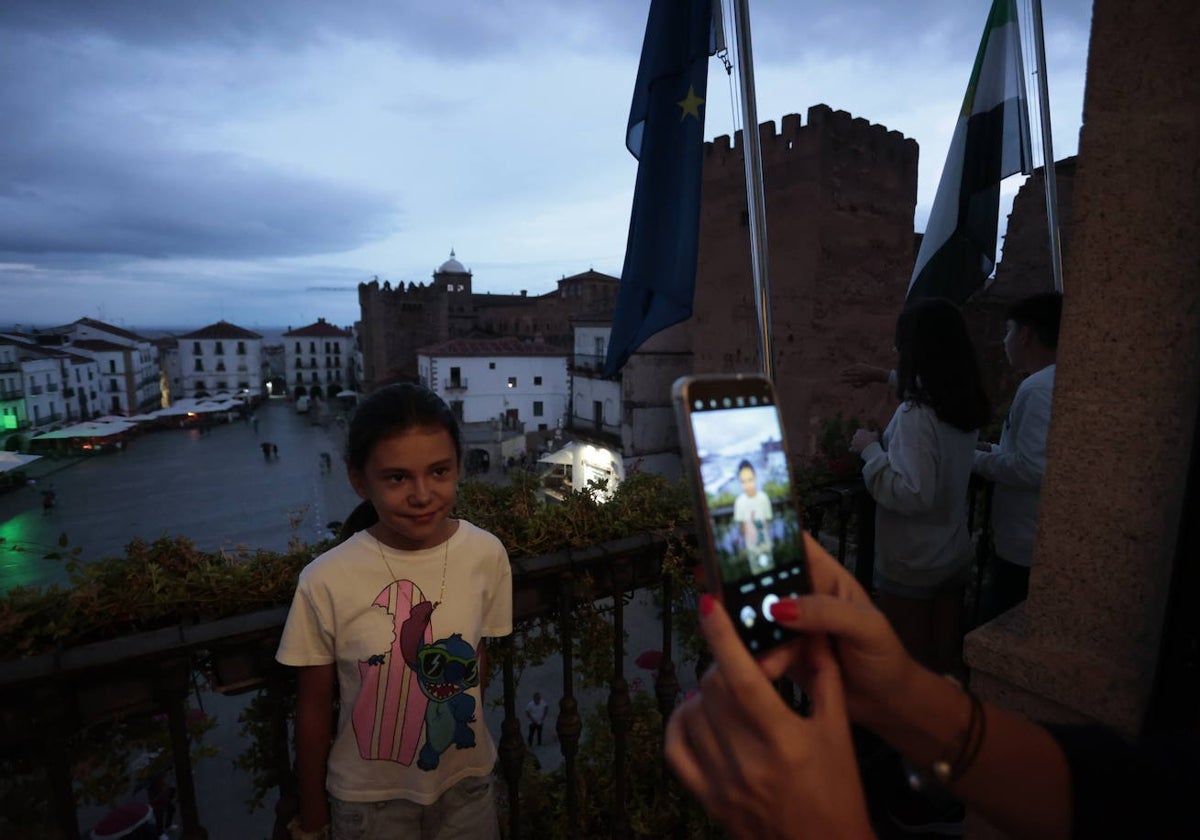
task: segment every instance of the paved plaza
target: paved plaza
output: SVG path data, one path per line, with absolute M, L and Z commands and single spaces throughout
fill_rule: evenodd
M 125 450 L 82 458 L 45 459 L 32 463 L 26 473 L 37 478 L 37 486 L 0 494 L 0 592 L 19 585 L 43 585 L 66 580 L 61 562 L 43 559 L 64 533 L 72 546 L 81 546 L 85 560 L 118 554 L 132 538 L 154 539 L 164 535 L 189 537 L 203 550 L 233 549 L 242 546 L 282 551 L 293 534 L 310 544 L 326 536 L 326 523 L 344 518 L 358 501 L 347 480 L 340 460 L 345 430 L 335 414 L 297 414 L 286 401 L 272 400 L 258 407 L 255 424 L 239 420 L 205 429 L 174 429 L 150 433 L 131 441 Z M 56 494 L 56 506 L 47 516 L 42 509 L 42 491 L 50 489 Z M 278 447 L 278 458 L 265 459 L 260 446 L 266 441 Z M 320 452 L 330 452 L 333 469 L 322 471 Z
M 40 460 L 27 471 L 38 485 L 0 494 L 0 591 L 19 585 L 44 585 L 67 580 L 62 562 L 43 558 L 65 532 L 71 545 L 82 546 L 84 560 L 116 554 L 134 537 L 187 536 L 204 550 L 251 548 L 284 549 L 293 534 L 310 543 L 327 536 L 327 522 L 343 519 L 358 501 L 345 476 L 340 456 L 344 442 L 344 426 L 334 414 L 300 415 L 287 402 L 275 400 L 258 407 L 256 424 L 240 421 L 207 430 L 166 430 L 139 437 L 122 452 L 79 458 Z M 251 696 L 227 697 L 202 691 L 196 697 L 206 712 L 218 718 L 218 726 L 207 739 L 220 753 L 195 767 L 201 821 L 214 840 L 256 840 L 270 836 L 276 794 L 270 793 L 263 809 L 247 815 L 244 803 L 252 791 L 249 779 L 230 762 L 243 748 L 236 720 Z M 524 706 L 538 690 L 550 705 L 541 746 L 532 748 L 543 768 L 558 767 L 562 756 L 554 728 L 563 691 L 561 662 L 553 656 L 548 662 L 519 676 L 517 708 L 525 733 Z M 661 626 L 649 592 L 641 591 L 626 612 L 628 639 L 625 673 L 634 690 L 653 690 L 652 673 L 638 668 L 634 660 L 644 649 L 660 647 Z M 498 680 L 489 686 L 483 715 L 497 743 L 500 737 L 502 687 Z M 577 691 L 581 711 L 607 700 L 607 688 Z M 108 809 L 80 808 L 80 825 L 86 832 Z M 53 488 L 58 503 L 48 516 L 43 513 L 41 491 Z M 264 441 L 278 446 L 278 458 L 265 459 L 260 447 Z M 679 668 L 685 690 L 695 684 L 689 668 Z M 333 469 L 322 470 L 321 452 L 330 452 Z M 499 468 L 477 479 L 504 481 Z

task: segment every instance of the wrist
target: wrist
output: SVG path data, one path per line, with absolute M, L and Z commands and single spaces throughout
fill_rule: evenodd
M 294 817 L 287 827 L 291 840 L 330 840 L 331 834 L 331 828 L 329 822 L 326 820 L 323 826 L 316 830 L 312 830 L 302 827 L 302 820 L 298 817 Z
M 925 669 L 912 659 L 908 659 L 905 672 L 885 703 L 876 709 L 871 722 L 863 722 L 917 767 L 925 767 L 943 759 L 957 748 L 968 725 L 970 714 L 970 700 L 961 688 L 945 678 Z

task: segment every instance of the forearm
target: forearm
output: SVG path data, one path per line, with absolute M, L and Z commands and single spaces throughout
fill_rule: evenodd
M 996 826 L 1016 838 L 1068 838 L 1071 824 L 1071 792 L 1069 772 L 1065 756 L 1045 729 L 1022 718 L 985 704 L 982 708 L 984 735 L 978 754 L 965 770 L 947 789 Z M 928 768 L 938 761 L 952 761 L 961 751 L 970 725 L 971 701 L 964 692 L 948 680 L 923 669 L 914 669 L 909 691 L 905 692 L 887 717 L 871 727 L 917 768 Z
M 304 672 L 316 669 L 302 669 L 296 721 L 296 758 L 300 827 L 307 831 L 316 831 L 329 823 L 329 810 L 325 784 L 332 733 L 332 676 L 325 682 L 324 675 Z

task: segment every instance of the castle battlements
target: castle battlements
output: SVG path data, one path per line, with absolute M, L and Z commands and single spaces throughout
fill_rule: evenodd
M 772 120 L 758 124 L 758 129 L 764 164 L 783 160 L 791 156 L 803 156 L 825 150 L 864 150 L 873 157 L 899 161 L 911 157 L 915 161 L 918 150 L 917 142 L 896 131 L 862 118 L 857 118 L 843 110 L 834 111 L 827 105 L 819 104 L 808 108 L 806 125 L 801 123 L 800 114 L 789 114 L 782 117 L 780 130 L 776 132 L 776 123 Z M 705 144 L 706 165 L 719 167 L 735 162 L 739 168 L 742 164 L 743 131 L 737 131 L 733 138 L 724 134 Z

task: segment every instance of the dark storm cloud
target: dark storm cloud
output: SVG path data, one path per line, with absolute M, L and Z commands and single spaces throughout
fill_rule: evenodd
M 535 35 L 534 25 L 544 37 L 546 27 L 556 20 L 583 22 L 602 12 L 587 3 L 568 3 L 556 8 L 536 10 L 523 0 L 504 2 L 477 0 L 437 3 L 412 3 L 401 0 L 359 0 L 342 4 L 319 0 L 104 0 L 5 0 L 0 6 L 0 28 L 49 35 L 71 32 L 99 35 L 134 45 L 169 46 L 183 44 L 207 44 L 234 47 L 265 44 L 292 46 L 318 41 L 331 35 L 391 40 L 425 54 L 454 55 L 464 61 L 516 46 L 523 38 Z
M 104 39 L 87 25 L 100 8 L 120 13 L 135 5 L 147 14 L 140 25 L 136 14 L 113 15 L 148 36 L 158 4 L 78 4 L 67 14 L 67 3 L 6 3 L 0 12 L 0 108 L 7 129 L 0 133 L 0 252 L 11 255 L 84 254 L 240 258 L 305 255 L 349 250 L 395 228 L 397 198 L 339 184 L 321 176 L 285 170 L 271 162 L 192 143 L 166 111 L 189 94 L 185 81 L 169 76 L 161 47 L 127 48 Z M 161 99 L 171 105 L 146 107 L 144 89 L 162 84 Z
M 229 155 L 170 152 L 157 149 L 91 151 L 86 155 L 68 147 L 0 150 L 6 161 L 0 165 L 0 252 L 35 254 L 62 252 L 151 256 L 243 258 L 269 256 L 292 256 L 349 250 L 387 231 L 394 211 L 379 197 L 279 171 Z M 25 166 L 25 175 L 13 170 Z

